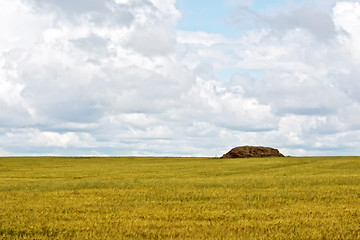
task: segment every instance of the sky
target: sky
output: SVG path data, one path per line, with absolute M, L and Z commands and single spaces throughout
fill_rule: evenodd
M 0 0 L 0 156 L 47 155 L 72 156 L 221 156 L 233 147 L 246 145 L 277 147 L 284 155 L 302 156 L 360 155 L 360 1 L 314 0 L 195 0 Z

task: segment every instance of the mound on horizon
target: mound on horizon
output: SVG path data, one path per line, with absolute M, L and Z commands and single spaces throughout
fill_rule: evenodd
M 222 156 L 221 158 L 242 158 L 261 157 L 284 157 L 284 155 L 280 153 L 278 149 L 273 148 L 269 147 L 257 146 L 239 146 L 241 147 L 236 147 L 232 149 L 227 153 Z

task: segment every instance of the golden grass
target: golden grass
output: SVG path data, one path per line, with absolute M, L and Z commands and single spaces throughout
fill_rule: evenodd
M 7 239 L 360 239 L 360 157 L 267 158 L 261 159 L 169 158 L 142 158 L 138 157 L 108 158 L 42 157 L 22 158 L 0 158 L 0 239 Z

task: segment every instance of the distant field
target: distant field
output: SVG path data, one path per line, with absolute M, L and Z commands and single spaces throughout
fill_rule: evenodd
M 33 157 L 31 158 L 0 158 L 0 239 L 177 239 L 360 239 L 360 157 L 329 157 L 242 159 L 180 158 L 147 158 L 133 157 L 115 158 L 85 158 Z

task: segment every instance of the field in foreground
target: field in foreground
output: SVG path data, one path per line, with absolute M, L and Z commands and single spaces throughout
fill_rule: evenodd
M 85 158 L 34 157 L 30 158 L 0 158 L 0 239 L 169 239 L 173 238 L 186 239 L 360 239 L 360 157 L 338 157 L 243 159 L 177 158 L 134 158 L 130 157 L 116 158 Z

